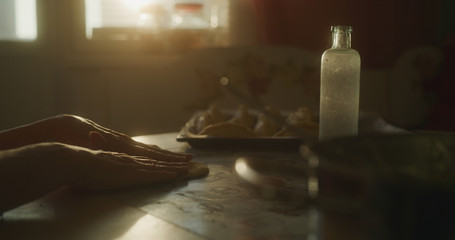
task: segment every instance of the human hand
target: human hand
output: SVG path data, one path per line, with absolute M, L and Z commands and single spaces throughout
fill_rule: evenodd
M 63 168 L 73 173 L 69 175 L 75 176 L 69 182 L 69 186 L 80 189 L 113 189 L 161 182 L 174 179 L 185 176 L 188 171 L 188 162 L 170 161 L 165 161 L 153 159 L 143 156 L 134 156 L 122 153 L 99 150 L 94 150 L 76 146 L 63 144 L 70 152 Z
M 63 186 L 68 186 L 80 189 L 111 189 L 156 183 L 180 178 L 185 179 L 189 173 L 189 161 L 164 161 L 142 156 L 134 156 L 122 153 L 91 149 L 67 144 L 52 142 L 43 142 L 41 143 L 31 144 L 16 148 L 0 151 L 0 192 L 8 197 L 0 197 L 0 213 L 27 203 Z
M 175 162 L 182 162 L 189 161 L 193 158 L 191 154 L 183 153 L 177 153 L 161 149 L 157 146 L 149 145 L 135 141 L 130 137 L 126 135 L 104 127 L 88 119 L 73 115 L 60 115 L 44 121 L 49 121 L 49 129 L 52 141 L 99 150 L 124 153 L 135 156 L 143 156 L 162 161 Z

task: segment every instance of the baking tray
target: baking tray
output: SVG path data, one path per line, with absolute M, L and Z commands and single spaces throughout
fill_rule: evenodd
M 182 130 L 177 137 L 177 141 L 182 142 L 187 142 L 191 147 L 198 148 L 216 148 L 229 149 L 233 148 L 256 149 L 293 149 L 297 150 L 300 145 L 304 142 L 304 140 L 296 137 L 265 137 L 243 138 L 228 138 L 205 136 L 189 136 L 185 130 Z
M 297 150 L 298 148 L 305 140 L 301 138 L 292 136 L 272 137 L 260 137 L 240 138 L 220 137 L 196 134 L 193 129 L 195 123 L 197 119 L 203 112 L 196 112 L 185 124 L 177 136 L 176 140 L 179 142 L 187 142 L 191 147 L 198 148 L 217 148 L 230 149 L 234 148 L 253 149 L 293 149 Z M 222 112 L 228 115 L 233 115 L 233 111 L 224 111 Z M 259 114 L 252 110 L 251 114 Z
M 192 128 L 196 120 L 203 112 L 196 112 L 185 124 L 177 136 L 176 140 L 179 142 L 187 142 L 192 148 L 231 149 L 265 149 L 274 150 L 293 149 L 298 150 L 299 146 L 307 140 L 299 137 L 286 136 L 239 138 L 213 137 L 215 136 L 200 135 L 195 134 Z M 359 135 L 384 134 L 389 134 L 404 133 L 408 131 L 391 124 L 376 114 L 361 112 L 359 116 Z M 231 110 L 223 113 L 232 114 Z M 290 112 L 285 112 L 285 116 Z

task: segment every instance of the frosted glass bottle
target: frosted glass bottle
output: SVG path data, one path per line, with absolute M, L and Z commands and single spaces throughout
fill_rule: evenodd
M 357 135 L 358 131 L 359 101 L 360 75 L 360 66 L 361 62 L 359 53 L 355 50 L 351 48 L 351 37 L 352 27 L 348 26 L 332 26 L 332 47 L 324 52 L 321 58 L 321 73 L 319 127 L 319 140 L 325 140 L 331 138 L 352 135 Z

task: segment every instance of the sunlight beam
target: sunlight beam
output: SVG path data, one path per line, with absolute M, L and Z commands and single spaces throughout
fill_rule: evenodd
M 37 35 L 37 31 L 36 8 L 36 0 L 15 0 L 16 32 L 16 37 L 20 39 L 27 40 L 32 40 L 36 39 Z

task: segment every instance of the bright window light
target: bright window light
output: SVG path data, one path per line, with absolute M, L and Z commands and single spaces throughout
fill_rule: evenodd
M 129 7 L 137 11 L 141 9 L 143 7 L 149 4 L 156 4 L 162 1 L 152 0 L 123 0 L 124 4 Z
M 85 0 L 86 28 L 86 39 L 121 40 L 156 39 L 160 33 L 172 31 L 176 29 L 185 30 L 199 30 L 208 32 L 215 30 L 218 32 L 228 29 L 228 22 L 229 0 L 194 0 L 188 1 L 184 0 Z
M 27 39 L 31 40 L 36 39 L 37 35 L 36 9 L 36 0 L 15 0 L 16 30 L 16 34 L 17 38 L 22 39 Z
M 0 40 L 8 40 L 31 41 L 37 39 L 37 29 L 36 0 L 0 0 Z
M 85 0 L 86 21 L 86 34 L 87 38 L 91 39 L 93 36 L 92 32 L 94 28 L 98 28 L 102 27 L 102 14 L 101 16 L 102 8 L 102 4 L 101 0 Z
M 125 40 L 131 33 L 131 29 L 139 27 L 141 19 L 144 19 L 144 16 L 141 16 L 140 8 L 155 1 L 139 0 L 85 0 L 86 28 L 86 37 L 89 39 L 102 38 L 106 38 L 106 35 L 109 39 L 120 40 Z

